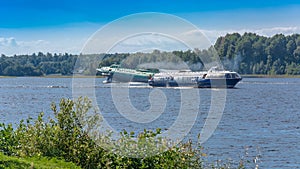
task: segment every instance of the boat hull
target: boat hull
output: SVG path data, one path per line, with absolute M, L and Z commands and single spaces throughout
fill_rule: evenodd
M 243 79 L 239 78 L 237 79 L 210 79 L 198 80 L 197 85 L 198 88 L 234 88 L 237 83 Z
M 155 80 L 151 79 L 148 82 L 149 85 L 155 87 L 197 87 L 197 83 L 191 79 L 194 79 L 190 77 L 187 78 L 183 79 L 172 80 L 166 79 Z
M 224 71 L 211 71 L 213 70 L 206 72 L 180 72 L 171 74 L 169 73 L 163 73 L 155 75 L 155 76 L 148 81 L 149 85 L 155 87 L 188 87 L 209 88 L 234 88 L 237 83 L 242 80 L 241 76 L 237 73 L 236 72 Z
M 137 69 L 121 68 L 120 65 L 119 65 L 114 64 L 109 67 L 104 67 L 97 69 L 100 75 L 105 76 L 108 78 L 102 83 L 121 82 L 139 82 L 148 83 L 148 81 L 155 73 L 159 73 L 159 70 L 157 69 Z
M 180 83 L 180 82 L 163 80 L 159 81 L 149 80 L 148 83 L 150 86 L 157 87 L 189 87 L 208 88 L 234 88 L 235 86 L 241 79 L 202 79 L 204 80 L 199 80 L 195 83 L 192 82 L 188 83 Z
M 150 75 L 146 74 L 145 75 L 133 74 L 118 72 L 114 72 L 112 76 L 113 81 L 120 82 L 140 82 L 147 83 L 150 77 Z

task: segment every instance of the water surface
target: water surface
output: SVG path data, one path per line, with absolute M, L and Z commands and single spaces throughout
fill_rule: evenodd
M 217 128 L 210 139 L 203 144 L 204 150 L 209 156 L 204 159 L 209 162 L 213 162 L 219 159 L 226 160 L 229 158 L 236 164 L 240 158 L 254 159 L 256 156 L 260 156 L 258 165 L 262 168 L 300 168 L 300 147 L 299 143 L 300 137 L 300 106 L 299 102 L 300 94 L 300 79 L 294 78 L 245 78 L 239 83 L 235 89 L 230 89 L 226 90 L 226 103 L 222 118 Z M 158 90 L 165 95 L 165 107 L 164 112 L 152 121 L 147 123 L 137 123 L 127 119 L 120 114 L 114 105 L 113 101 L 111 86 L 102 84 L 103 79 L 96 78 L 96 83 L 92 85 L 95 89 L 97 104 L 102 111 L 103 118 L 116 130 L 120 131 L 124 129 L 128 130 L 141 131 L 145 128 L 152 129 L 159 127 L 166 131 L 176 122 L 181 104 L 182 90 L 187 90 L 193 93 L 199 93 L 200 101 L 198 109 L 192 110 L 197 113 L 196 121 L 192 128 L 185 137 L 185 140 L 192 139 L 195 143 L 197 140 L 197 136 L 201 131 L 211 105 L 211 89 L 162 88 L 154 89 L 147 86 L 135 86 L 128 89 L 126 84 L 119 84 L 120 94 L 123 90 L 128 90 L 128 95 L 131 105 L 122 105 L 125 109 L 132 106 L 141 112 L 145 112 L 151 108 L 149 96 L 154 90 Z M 0 122 L 17 124 L 21 119 L 25 119 L 29 116 L 35 119 L 41 111 L 45 112 L 46 117 L 54 117 L 50 108 L 51 102 L 58 103 L 61 98 L 72 98 L 72 78 L 40 78 L 24 77 L 20 78 L 0 78 Z M 91 87 L 82 85 L 82 94 L 85 95 L 84 87 Z M 81 77 L 83 84 L 88 80 Z M 184 132 L 179 126 L 178 133 Z M 198 98 L 189 98 L 196 101 Z M 189 118 L 188 113 L 184 117 Z M 188 124 L 182 124 L 182 128 Z M 191 93 L 191 97 L 196 96 Z

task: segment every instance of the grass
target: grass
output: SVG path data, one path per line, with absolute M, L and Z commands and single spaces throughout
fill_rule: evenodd
M 23 169 L 51 169 L 49 168 L 53 169 L 57 168 L 62 169 L 70 169 L 68 168 L 80 169 L 80 167 L 79 167 L 74 164 L 70 162 L 66 162 L 62 160 L 59 160 L 55 158 L 50 159 L 45 157 L 30 157 L 22 158 L 10 156 L 7 156 L 2 153 L 0 153 L 0 169 L 16 169 L 14 168 Z

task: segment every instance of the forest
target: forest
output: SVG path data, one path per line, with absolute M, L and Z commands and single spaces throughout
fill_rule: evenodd
M 226 68 L 235 63 L 239 66 L 234 67 L 235 71 L 237 71 L 242 74 L 269 74 L 273 75 L 282 74 L 286 74 L 291 75 L 300 74 L 300 35 L 296 34 L 285 36 L 282 34 L 278 34 L 271 37 L 266 37 L 257 35 L 253 33 L 246 33 L 242 35 L 236 33 L 228 34 L 224 37 L 218 38 L 214 46 L 217 51 L 222 61 Z
M 67 53 L 63 54 L 55 54 L 53 55 L 49 53 L 45 54 L 40 52 L 37 54 L 33 53 L 32 55 L 22 55 L 6 56 L 2 54 L 0 60 L 0 75 L 3 76 L 40 76 L 52 74 L 71 75 L 73 72 L 74 65 L 76 61 L 76 55 L 72 55 Z
M 203 61 L 199 58 L 208 58 L 204 62 L 213 61 L 219 57 L 225 69 L 236 71 L 241 74 L 283 75 L 300 75 L 300 34 L 289 35 L 277 34 L 271 37 L 260 36 L 254 33 L 245 33 L 242 35 L 238 33 L 232 33 L 218 38 L 215 44 L 208 49 L 201 50 L 197 49 L 193 50 L 168 52 L 155 50 L 151 53 L 121 53 L 107 54 L 75 55 L 66 53 L 62 54 L 55 54 L 38 52 L 30 55 L 23 55 L 5 56 L 3 53 L 0 58 L 0 76 L 43 76 L 55 74 L 62 75 L 72 75 L 75 73 L 79 74 L 92 75 L 96 75 L 96 68 L 100 66 L 108 66 L 114 63 L 118 63 L 122 62 L 122 66 L 134 68 L 139 65 L 146 65 L 155 62 L 161 64 L 155 64 L 159 68 L 168 65 L 172 68 L 172 62 L 177 68 L 183 63 L 193 70 L 198 70 L 203 69 Z M 80 64 L 77 63 L 78 58 L 80 58 Z

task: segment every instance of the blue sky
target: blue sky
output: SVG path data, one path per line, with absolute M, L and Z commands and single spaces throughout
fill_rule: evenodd
M 210 1 L 193 0 L 189 1 L 177 0 L 138 0 L 106 1 L 94 0 L 90 1 L 76 0 L 0 0 L 0 52 L 7 55 L 20 54 L 30 54 L 37 51 L 63 53 L 67 52 L 76 54 L 80 52 L 84 44 L 93 33 L 103 26 L 121 17 L 135 13 L 148 12 L 157 12 L 171 14 L 183 18 L 197 26 L 209 39 L 213 43 L 217 37 L 232 32 L 253 32 L 267 36 L 277 33 L 291 34 L 292 33 L 300 33 L 300 2 L 295 0 L 260 0 L 244 1 L 232 0 Z

